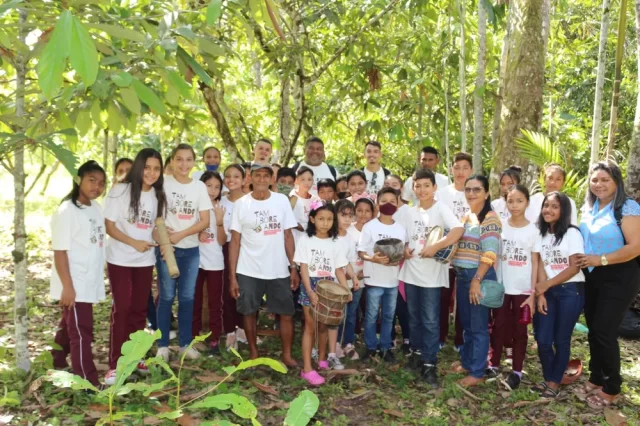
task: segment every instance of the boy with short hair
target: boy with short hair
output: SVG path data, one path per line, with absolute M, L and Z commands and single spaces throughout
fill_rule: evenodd
M 276 186 L 277 192 L 287 196 L 289 196 L 295 185 L 296 173 L 292 168 L 284 167 L 285 168 L 280 168 L 277 172 Z
M 330 203 L 334 203 L 337 199 L 337 191 L 336 184 L 333 180 L 327 179 L 322 179 L 317 182 L 317 187 L 318 197 L 324 201 Z
M 374 247 L 377 242 L 384 239 L 393 238 L 400 240 L 403 245 L 406 241 L 406 230 L 392 218 L 398 207 L 398 195 L 396 190 L 387 187 L 380 190 L 377 195 L 377 203 L 380 217 L 373 219 L 363 227 L 358 246 L 358 254 L 364 261 L 364 281 L 367 288 L 367 298 L 365 318 L 365 341 L 367 348 L 362 360 L 368 360 L 377 355 L 378 342 L 382 351 L 382 359 L 389 363 L 395 363 L 395 358 L 391 350 L 392 343 L 391 335 L 398 291 L 398 282 L 399 262 L 391 263 L 389 257 L 379 252 L 374 252 Z M 376 325 L 380 306 L 382 308 L 380 342 L 376 335 Z

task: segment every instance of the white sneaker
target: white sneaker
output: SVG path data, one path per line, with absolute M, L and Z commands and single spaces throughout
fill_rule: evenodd
M 328 357 L 328 362 L 331 369 L 336 370 L 344 370 L 344 365 L 343 365 L 338 357 L 334 355 Z
M 110 386 L 114 385 L 116 382 L 116 378 L 117 378 L 116 374 L 116 370 L 108 370 L 105 377 L 104 381 L 105 385 Z
M 342 348 L 340 343 L 337 343 L 336 346 L 336 356 L 339 358 L 344 358 L 345 354 L 343 349 Z
M 228 351 L 232 348 L 237 351 L 238 349 L 238 344 L 236 334 L 235 332 L 227 333 L 225 345 L 227 351 Z
M 200 357 L 200 353 L 195 349 L 192 347 L 182 347 L 180 350 L 180 355 L 185 354 L 185 358 L 187 359 L 194 360 L 198 359 Z
M 168 347 L 161 347 L 157 349 L 156 357 L 162 358 L 164 361 L 168 363 L 170 360 L 170 352 Z
M 359 359 L 359 355 L 355 348 L 356 347 L 352 344 L 347 344 L 344 350 L 346 356 L 352 360 L 357 360 Z
M 247 339 L 245 331 L 241 328 L 237 328 L 235 333 L 236 339 L 239 343 L 241 343 L 245 344 L 248 342 Z
M 319 357 L 318 352 L 316 348 L 312 348 L 312 359 L 317 362 L 318 362 Z

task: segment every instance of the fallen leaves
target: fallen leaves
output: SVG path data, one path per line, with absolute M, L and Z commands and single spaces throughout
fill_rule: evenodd
M 256 381 L 251 381 L 251 382 L 255 387 L 261 391 L 275 396 L 279 396 L 279 392 L 272 387 L 267 384 L 267 383 L 263 384 Z
M 393 416 L 399 418 L 404 418 L 404 414 L 402 412 L 395 410 L 390 409 L 386 409 L 382 412 L 388 415 Z
M 207 373 L 202 375 L 194 376 L 196 377 L 194 378 L 203 383 L 221 382 L 225 380 L 226 376 L 222 376 L 212 372 L 211 373 Z M 231 377 L 225 381 L 229 382 L 233 381 L 233 377 Z
M 259 409 L 260 410 L 282 409 L 288 409 L 290 404 L 288 402 L 282 401 L 279 401 L 275 402 L 271 402 L 260 406 Z
M 605 419 L 610 426 L 627 426 L 628 424 L 626 416 L 619 411 L 609 408 L 605 408 L 604 413 Z

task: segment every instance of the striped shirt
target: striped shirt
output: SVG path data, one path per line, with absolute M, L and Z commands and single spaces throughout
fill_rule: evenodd
M 496 262 L 500 247 L 502 227 L 499 217 L 493 210 L 487 213 L 483 223 L 479 223 L 476 215 L 472 213 L 467 214 L 462 220 L 465 230 L 464 234 L 458 243 L 458 248 L 452 262 L 453 265 L 460 268 L 469 269 L 478 268 L 481 263 L 486 263 L 492 265 Z

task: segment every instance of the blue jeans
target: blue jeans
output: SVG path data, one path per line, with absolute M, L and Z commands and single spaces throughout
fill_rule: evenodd
M 398 292 L 398 287 L 388 288 L 371 286 L 367 286 L 367 291 L 365 321 L 364 333 L 365 337 L 365 343 L 368 350 L 376 350 L 378 346 L 378 339 L 376 333 L 376 328 L 378 316 L 378 309 L 382 307 L 380 338 L 380 349 L 384 351 L 391 349 L 392 340 L 391 335 Z
M 463 330 L 463 346 L 461 349 L 461 362 L 464 369 L 468 370 L 470 375 L 475 378 L 484 378 L 490 344 L 489 327 L 489 308 L 482 305 L 471 304 L 469 300 L 469 293 L 471 282 L 477 271 L 477 268 L 456 268 L 456 293 L 458 312 Z M 494 269 L 490 268 L 483 278 L 487 279 L 496 280 L 496 274 Z
M 560 384 L 570 358 L 571 338 L 574 327 L 584 306 L 584 293 L 579 291 L 576 283 L 569 282 L 549 288 L 545 293 L 547 304 L 547 315 L 536 313 L 534 317 L 534 322 L 536 326 L 536 333 L 535 337 L 538 344 L 538 352 L 543 371 L 544 381 Z
M 422 362 L 426 364 L 437 365 L 437 356 L 439 349 L 439 340 L 440 330 L 439 326 L 440 304 L 440 298 L 441 288 L 425 288 L 413 285 L 405 282 L 405 288 L 409 317 L 409 327 L 411 331 L 411 346 L 413 350 L 421 351 Z
M 362 287 L 358 290 L 352 292 L 352 301 L 347 304 L 346 316 L 339 328 L 338 335 L 338 342 L 342 342 L 343 347 L 349 344 L 355 344 L 355 331 L 358 309 L 363 291 Z
M 199 269 L 199 247 L 186 249 L 173 248 L 180 275 L 176 280 L 170 277 L 166 263 L 162 258 L 159 249 L 156 250 L 159 299 L 157 309 L 157 315 L 158 327 L 162 334 L 157 347 L 168 347 L 172 308 L 177 289 L 178 297 L 178 319 L 179 347 L 188 346 L 192 339 L 192 329 L 194 297 L 197 276 Z

